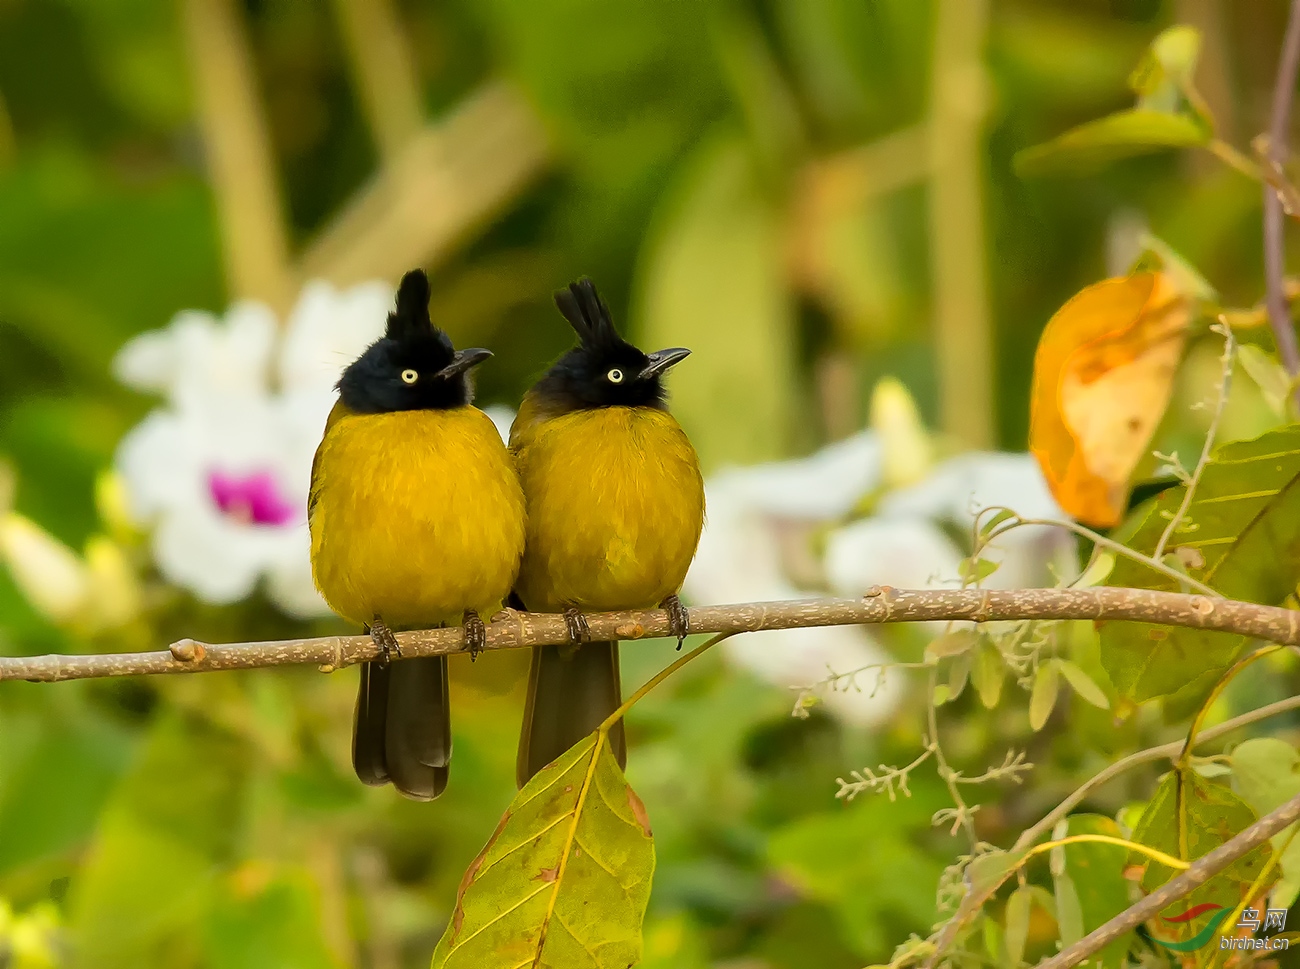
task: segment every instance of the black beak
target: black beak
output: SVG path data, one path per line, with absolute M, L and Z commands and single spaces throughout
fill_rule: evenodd
M 440 378 L 449 378 L 460 375 L 469 369 L 485 361 L 494 355 L 489 350 L 481 348 L 469 348 L 455 352 L 451 363 L 439 371 L 434 375 Z
M 685 348 L 669 348 L 648 354 L 648 364 L 641 372 L 640 377 L 648 378 L 660 375 L 687 357 L 692 352 Z

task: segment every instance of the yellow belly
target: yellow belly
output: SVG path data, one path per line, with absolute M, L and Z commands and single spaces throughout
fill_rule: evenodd
M 314 463 L 310 523 L 313 575 L 325 600 L 339 615 L 361 624 L 379 616 L 392 626 L 425 626 L 460 621 L 464 609 L 475 609 L 486 618 L 499 607 L 511 589 L 519 567 L 524 544 L 524 500 L 511 458 L 490 419 L 474 407 L 449 410 L 421 410 L 379 414 L 333 414 Z
M 529 422 L 526 406 L 511 439 L 528 507 L 526 549 L 517 588 L 526 606 L 533 611 L 557 611 L 572 605 L 591 611 L 650 607 L 679 591 L 697 546 L 704 519 L 703 484 L 695 452 L 681 428 L 667 412 L 649 408 L 605 407 Z

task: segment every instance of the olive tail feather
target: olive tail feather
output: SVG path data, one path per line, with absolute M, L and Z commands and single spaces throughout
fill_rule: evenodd
M 354 725 L 353 748 L 354 769 L 362 782 L 373 786 L 391 782 L 404 796 L 417 800 L 431 800 L 441 795 L 447 783 L 451 753 L 451 733 L 447 656 L 430 656 L 384 664 L 380 662 L 363 663 Z
M 617 641 L 584 642 L 581 646 L 543 646 L 534 648 L 517 762 L 517 783 L 522 788 L 532 776 L 600 726 L 622 704 Z M 623 725 L 621 721 L 609 731 L 609 742 L 621 768 L 626 765 L 626 745 Z

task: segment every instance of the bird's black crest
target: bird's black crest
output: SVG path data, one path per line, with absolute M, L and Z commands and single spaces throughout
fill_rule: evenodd
M 429 313 L 430 286 L 426 273 L 421 269 L 414 269 L 404 275 L 398 287 L 395 310 L 388 314 L 385 334 L 386 338 L 401 341 L 416 339 L 421 332 L 434 332 L 445 336 L 434 328 Z
M 384 336 L 375 342 L 345 370 L 338 384 L 342 402 L 357 413 L 380 413 L 405 410 L 454 408 L 472 401 L 472 385 L 466 370 L 446 371 L 457 355 L 448 334 L 432 324 L 428 307 L 430 284 L 424 270 L 416 269 L 405 274 L 398 287 L 394 310 L 388 314 Z M 404 376 L 414 378 L 408 383 Z
M 611 406 L 664 408 L 667 394 L 662 382 L 662 368 L 653 367 L 651 357 L 619 335 L 608 309 L 589 278 L 583 277 L 555 294 L 555 304 L 578 335 L 579 344 L 558 359 L 534 387 L 533 395 L 547 411 L 557 413 Z
M 625 342 L 617 332 L 608 309 L 598 293 L 592 280 L 583 276 L 565 289 L 555 292 L 555 302 L 560 311 L 576 332 L 583 346 L 595 350 L 608 350 Z

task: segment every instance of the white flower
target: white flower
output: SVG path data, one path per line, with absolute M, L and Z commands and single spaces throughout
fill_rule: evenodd
M 972 452 L 945 461 L 926 479 L 914 486 L 887 494 L 878 504 L 878 514 L 885 517 L 922 517 L 956 524 L 964 532 L 971 531 L 977 511 L 994 506 L 1006 506 L 1025 518 L 1055 520 L 1068 518 L 1052 497 L 1036 460 L 1029 454 Z M 1074 541 L 1068 532 L 1056 526 L 1020 526 L 993 542 L 982 555 L 1002 566 L 983 583 L 990 588 L 1035 587 L 1051 581 L 1048 564 L 1052 563 L 1061 577 L 1070 578 L 1078 566 L 1073 557 Z M 955 570 L 943 577 L 956 581 Z
M 967 454 L 947 461 L 916 480 L 929 464 L 929 447 L 902 390 L 883 383 L 873 410 L 875 429 L 827 447 L 808 458 L 721 471 L 707 481 L 708 520 L 684 589 L 693 602 L 714 603 L 778 600 L 822 594 L 827 587 L 837 595 L 856 598 L 873 585 L 918 588 L 956 587 L 964 553 L 942 525 L 969 531 L 978 508 L 1004 504 L 1028 517 L 1053 519 L 1061 516 L 1031 455 Z M 775 684 L 798 688 L 891 659 L 868 628 L 859 627 L 773 631 L 729 640 L 721 646 L 730 661 Z M 1002 565 L 985 583 L 992 587 L 1035 585 L 1051 579 L 1046 565 L 1056 561 L 1059 573 L 1073 570 L 1073 541 L 1062 528 L 1032 526 L 1014 530 L 982 554 Z M 903 677 L 890 676 L 880 685 L 874 670 L 856 678 L 860 691 L 822 693 L 831 712 L 852 724 L 869 724 L 887 718 L 897 703 Z M 873 516 L 852 521 L 853 512 L 890 484 L 904 485 L 877 498 Z M 937 634 L 946 623 L 928 627 Z
M 307 284 L 282 335 L 270 310 L 257 304 L 237 303 L 223 319 L 193 311 L 181 312 L 166 329 L 137 336 L 124 347 L 113 364 L 116 375 L 131 386 L 164 394 L 167 401 L 127 435 L 118 448 L 117 462 L 135 519 L 153 526 L 152 549 L 161 574 L 209 603 L 230 603 L 248 596 L 263 578 L 270 598 L 287 613 L 305 617 L 329 612 L 311 580 L 306 510 L 312 458 L 334 399 L 333 387 L 345 366 L 382 333 L 394 291 L 384 283 L 368 283 L 343 292 L 319 281 Z
M 734 469 L 714 477 L 706 486 L 708 518 L 698 551 L 687 577 L 684 591 L 692 602 L 713 603 L 782 600 L 810 595 L 792 583 L 784 570 L 781 542 L 769 508 L 800 512 L 808 518 L 851 507 L 857 497 L 855 486 L 874 481 L 877 461 L 864 435 L 803 461 L 761 466 L 747 471 Z M 859 626 L 777 630 L 726 640 L 720 647 L 730 662 L 773 684 L 798 689 L 814 684 L 834 673 L 843 673 L 890 660 L 869 631 Z M 825 700 L 832 713 L 853 724 L 868 725 L 886 719 L 898 702 L 901 679 L 895 676 L 881 684 L 874 672 L 857 678 L 862 690 L 826 693 Z M 833 467 L 847 475 L 849 481 L 828 479 L 824 471 Z

